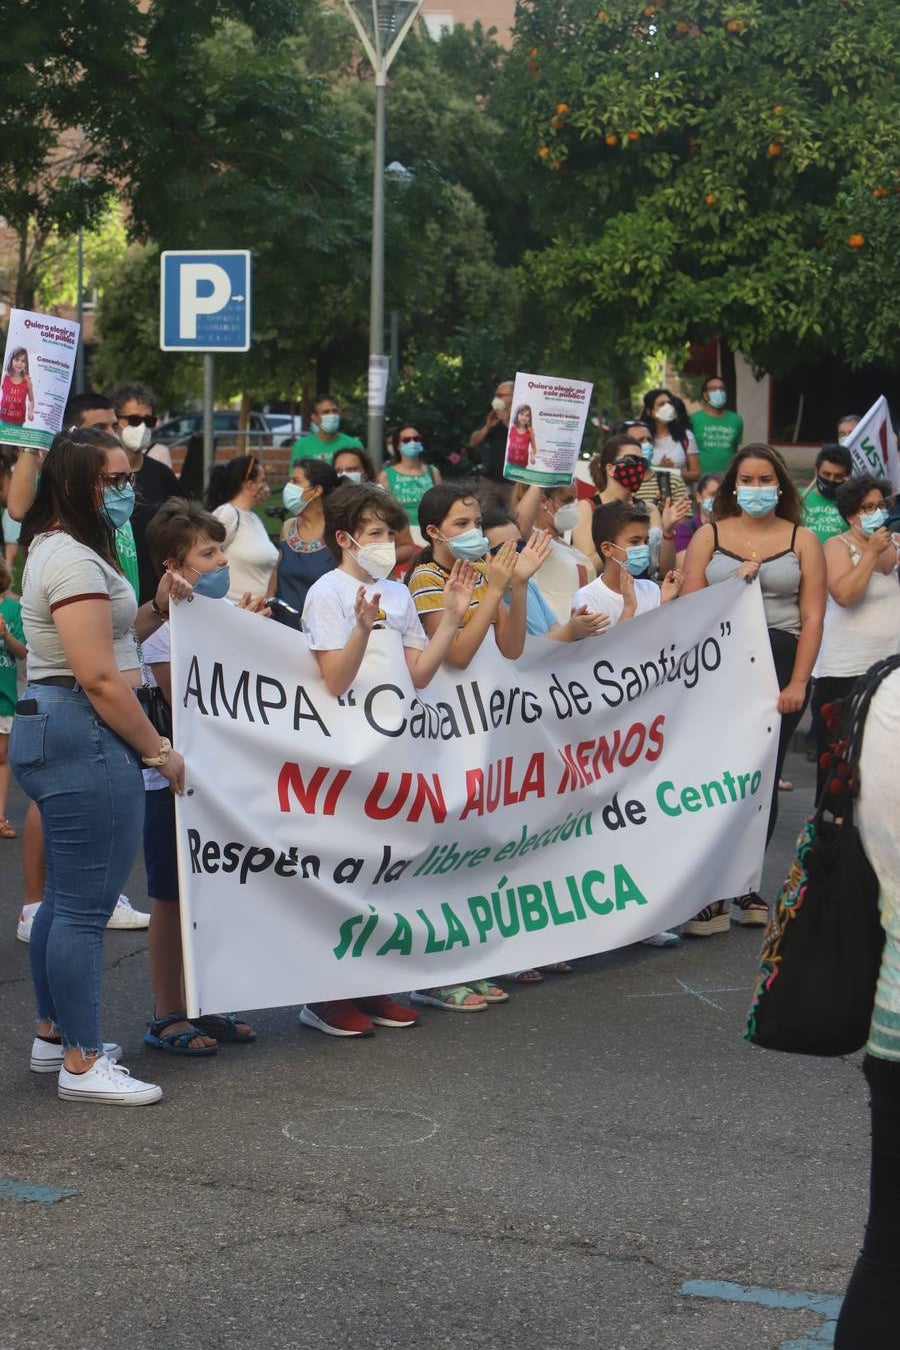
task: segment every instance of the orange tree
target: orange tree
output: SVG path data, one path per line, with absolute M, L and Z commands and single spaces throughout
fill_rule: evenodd
M 854 366 L 900 360 L 896 299 L 900 283 L 900 155 L 896 127 L 900 7 L 855 0 L 624 0 L 520 0 L 508 75 L 531 162 L 533 200 L 549 239 L 524 260 L 531 284 L 576 328 L 599 323 L 620 350 L 643 351 L 721 335 L 761 367 L 778 371 L 802 354 L 832 353 Z

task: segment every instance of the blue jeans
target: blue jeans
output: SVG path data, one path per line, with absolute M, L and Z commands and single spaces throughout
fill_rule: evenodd
M 36 701 L 36 712 L 15 714 L 10 745 L 10 767 L 24 791 L 38 803 L 42 820 L 47 870 L 44 894 L 33 924 L 29 950 L 39 1020 L 52 1020 L 59 1028 L 64 1046 L 80 1047 L 86 1054 L 101 1051 L 100 1004 L 103 941 L 106 925 L 138 851 L 143 824 L 144 794 L 138 755 L 100 719 L 82 690 L 28 684 L 22 699 Z

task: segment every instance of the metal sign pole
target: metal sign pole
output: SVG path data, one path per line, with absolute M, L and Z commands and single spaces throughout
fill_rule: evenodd
M 215 461 L 215 445 L 213 427 L 214 393 L 214 355 L 205 351 L 203 366 L 203 476 L 204 496 L 209 484 L 210 478 Z

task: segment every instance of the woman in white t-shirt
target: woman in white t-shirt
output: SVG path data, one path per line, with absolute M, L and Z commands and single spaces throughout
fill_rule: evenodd
M 245 594 L 268 596 L 274 592 L 275 572 L 279 552 L 254 509 L 270 495 L 264 467 L 261 461 L 252 455 L 242 455 L 214 468 L 207 492 L 207 507 L 225 526 L 226 533 L 223 547 L 228 560 L 230 575 L 229 599 L 237 604 Z
M 690 427 L 687 411 L 683 400 L 666 389 L 652 389 L 644 395 L 641 417 L 650 430 L 653 437 L 653 467 L 658 468 L 678 469 L 684 482 L 693 482 L 699 477 L 700 471 L 699 451 L 695 437 Z
M 116 560 L 115 531 L 129 519 L 134 502 L 134 479 L 118 439 L 97 429 L 73 429 L 57 436 L 44 462 L 36 496 L 22 523 L 21 540 L 27 551 L 21 613 L 28 644 L 26 689 L 15 710 L 9 758 L 18 782 L 40 809 L 46 852 L 46 886 L 31 928 L 31 966 L 38 1017 L 30 1064 L 35 1073 L 59 1072 L 58 1093 L 62 1099 L 121 1105 L 143 1105 L 160 1099 L 162 1088 L 135 1080 L 118 1064 L 122 1047 L 101 1041 L 100 986 L 105 928 L 139 847 L 143 820 L 142 764 L 156 768 L 175 792 L 183 791 L 184 762 L 147 719 L 133 691 L 141 681 L 134 632 L 138 603 Z M 156 627 L 163 612 L 159 591 L 153 603 Z

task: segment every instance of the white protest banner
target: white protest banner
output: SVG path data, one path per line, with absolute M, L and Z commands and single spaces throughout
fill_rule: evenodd
M 329 696 L 301 634 L 202 596 L 173 610 L 174 740 L 187 762 L 187 794 L 178 801 L 178 852 L 188 1005 L 191 1015 L 447 985 L 623 946 L 687 918 L 711 901 L 746 892 L 759 884 L 778 735 L 777 688 L 758 585 L 733 580 L 664 606 L 591 641 L 567 644 L 534 637 L 518 662 L 508 661 L 486 643 L 466 671 L 441 670 L 425 691 L 412 689 L 396 632 L 372 632 L 363 675 L 341 700 Z
M 900 490 L 900 463 L 897 438 L 891 422 L 889 406 L 886 397 L 882 395 L 877 399 L 843 443 L 850 452 L 856 473 L 867 473 L 888 479 L 896 490 Z
M 0 389 L 0 443 L 47 449 L 61 427 L 75 363 L 80 327 L 78 323 L 54 316 L 13 309 L 10 316 Z
M 518 372 L 515 379 L 504 467 L 504 478 L 549 487 L 571 484 L 575 466 L 579 456 L 593 387 L 592 383 Z

